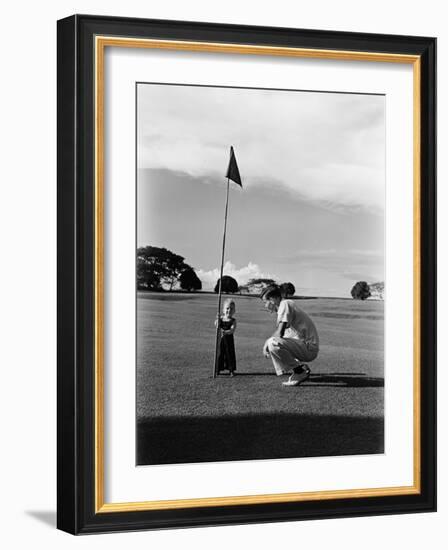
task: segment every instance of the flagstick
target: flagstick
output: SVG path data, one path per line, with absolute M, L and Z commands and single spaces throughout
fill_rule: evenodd
M 222 249 L 222 253 L 220 274 L 218 290 L 218 301 L 217 324 L 216 332 L 215 351 L 215 358 L 214 363 L 213 378 L 216 378 L 217 374 L 218 354 L 219 350 L 220 334 L 219 320 L 221 311 L 222 284 L 225 250 L 226 231 L 229 197 L 229 178 L 227 178 L 227 188 L 226 201 L 225 214 L 224 227 Z

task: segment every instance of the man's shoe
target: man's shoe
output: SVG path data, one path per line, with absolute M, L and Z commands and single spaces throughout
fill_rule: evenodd
M 304 381 L 309 377 L 311 372 L 308 366 L 304 365 L 300 365 L 300 366 L 293 369 L 293 374 L 289 377 L 288 381 L 283 382 L 283 386 L 296 386 L 300 384 Z

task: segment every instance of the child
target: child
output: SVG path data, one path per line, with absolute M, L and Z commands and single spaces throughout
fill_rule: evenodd
M 233 335 L 236 329 L 236 319 L 234 318 L 235 308 L 235 302 L 228 298 L 223 305 L 223 313 L 215 323 L 215 327 L 219 322 L 220 334 L 220 339 L 218 357 L 218 363 L 217 368 L 218 374 L 225 370 L 229 371 L 230 376 L 233 376 L 236 369 L 236 359 Z

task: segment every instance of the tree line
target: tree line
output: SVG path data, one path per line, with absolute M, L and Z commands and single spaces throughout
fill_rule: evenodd
M 193 267 L 186 263 L 185 258 L 167 249 L 153 246 L 145 246 L 137 249 L 137 289 L 142 290 L 161 291 L 165 290 L 172 291 L 175 287 L 190 292 L 202 290 L 202 284 Z M 284 297 L 292 297 L 295 293 L 295 287 L 290 281 L 280 284 L 272 278 L 253 278 L 244 285 L 239 285 L 237 279 L 225 274 L 222 278 L 221 289 L 223 293 L 237 293 L 260 294 L 268 285 L 279 284 Z M 358 300 L 365 300 L 373 295 L 382 299 L 384 291 L 384 283 L 369 284 L 365 281 L 359 281 L 351 288 L 351 296 Z M 215 293 L 219 291 L 219 278 L 214 288 Z
M 177 288 L 188 291 L 198 291 L 202 289 L 202 284 L 193 267 L 188 264 L 183 257 L 167 249 L 153 246 L 146 246 L 137 248 L 137 290 L 170 291 Z M 245 293 L 256 294 L 261 293 L 268 285 L 277 284 L 275 280 L 267 278 L 253 278 L 245 285 L 239 286 L 238 281 L 231 276 L 223 275 L 221 285 L 222 293 Z M 295 295 L 295 286 L 289 282 L 280 286 L 285 297 Z M 214 288 L 215 293 L 219 291 L 220 278 Z

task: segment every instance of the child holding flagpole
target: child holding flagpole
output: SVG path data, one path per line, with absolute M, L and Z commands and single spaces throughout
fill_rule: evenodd
M 220 346 L 222 342 L 221 334 L 221 330 L 219 325 L 220 317 L 223 272 L 225 252 L 226 233 L 229 198 L 229 184 L 231 180 L 241 187 L 242 187 L 241 179 L 233 147 L 232 145 L 230 148 L 230 157 L 226 175 L 227 181 L 226 204 L 225 208 L 223 237 L 222 246 L 221 263 L 220 276 L 218 288 L 218 306 L 217 321 L 215 322 L 216 330 L 215 357 L 213 372 L 213 377 L 215 378 L 219 371 L 218 361 L 220 353 Z M 232 335 L 232 347 L 233 345 L 233 332 Z M 231 372 L 232 375 L 234 368 Z
M 217 362 L 217 373 L 220 374 L 223 370 L 228 370 L 230 376 L 234 376 L 236 368 L 236 358 L 234 340 L 234 333 L 236 329 L 237 322 L 234 316 L 235 312 L 235 301 L 228 299 L 224 301 L 222 314 L 215 322 L 215 327 L 219 329 L 220 335 L 219 348 Z

